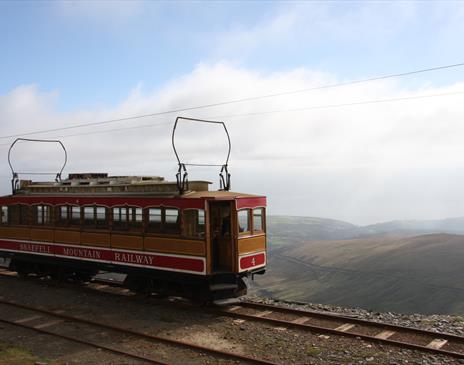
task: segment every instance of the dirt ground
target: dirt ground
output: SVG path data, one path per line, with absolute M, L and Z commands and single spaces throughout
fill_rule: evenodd
M 424 364 L 457 364 L 456 359 L 427 355 L 413 351 L 403 350 L 393 347 L 367 343 L 362 340 L 323 335 L 220 316 L 200 307 L 185 310 L 173 305 L 161 304 L 154 300 L 131 295 L 120 295 L 102 292 L 69 284 L 60 285 L 45 280 L 0 276 L 0 298 L 53 310 L 61 310 L 65 313 L 152 334 L 194 343 L 268 360 L 280 364 Z M 33 364 L 138 364 L 139 362 L 100 350 L 0 322 L 0 365 Z M 152 342 L 75 323 L 65 322 L 47 329 L 73 336 L 78 336 L 103 345 L 125 350 L 171 364 L 235 364 L 239 362 L 189 350 Z M 19 319 L 31 316 L 31 312 L 0 305 L 0 319 Z

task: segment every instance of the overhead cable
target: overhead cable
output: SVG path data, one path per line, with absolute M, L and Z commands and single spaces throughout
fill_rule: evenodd
M 12 138 L 16 137 L 47 133 L 52 132 L 86 127 L 110 124 L 119 122 L 132 120 L 149 117 L 153 117 L 170 114 L 208 108 L 263 99 L 295 94 L 319 90 L 339 87 L 363 83 L 377 81 L 392 78 L 397 78 L 422 73 L 460 67 L 464 66 L 464 62 L 428 68 L 405 72 L 380 76 L 357 80 L 331 84 L 323 85 L 315 87 L 281 92 L 250 97 L 236 99 L 214 103 L 175 109 L 171 110 L 139 115 L 130 116 L 118 118 L 95 122 L 91 122 L 76 124 L 69 126 L 50 129 L 25 132 L 2 136 L 0 136 L 0 139 Z
M 344 103 L 336 104 L 318 105 L 306 107 L 296 108 L 254 112 L 238 114 L 220 115 L 212 116 L 207 118 L 217 119 L 234 118 L 250 116 L 273 114 L 315 110 L 320 109 L 325 109 L 364 105 L 395 102 L 440 97 L 459 95 L 463 95 L 464 91 L 459 91 L 455 92 L 410 96 L 369 100 L 357 102 Z M 115 132 L 147 128 L 165 125 L 172 125 L 172 122 L 164 122 L 160 123 L 153 123 L 127 127 L 80 133 L 52 137 L 55 139 L 59 139 L 80 136 L 99 134 L 103 134 Z M 0 147 L 10 145 L 10 143 L 0 144 Z

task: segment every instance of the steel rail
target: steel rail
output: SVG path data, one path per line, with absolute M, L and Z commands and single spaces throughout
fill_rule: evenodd
M 261 322 L 284 327 L 290 327 L 302 330 L 313 331 L 320 333 L 326 333 L 339 336 L 360 338 L 368 341 L 391 345 L 398 347 L 438 354 L 461 359 L 464 359 L 464 353 L 434 348 L 414 343 L 386 338 L 381 338 L 357 332 L 349 332 L 328 327 L 306 323 L 300 323 L 257 315 L 241 313 L 224 309 L 217 312 L 229 317 L 238 318 Z M 395 329 L 397 334 L 413 333 L 425 336 L 433 337 L 433 339 L 448 339 L 453 341 L 457 341 L 460 345 L 464 345 L 464 337 L 447 333 L 443 333 L 393 325 L 381 322 L 372 321 L 332 314 L 327 314 L 319 312 L 292 309 L 288 309 L 283 307 L 244 301 L 236 305 L 238 306 L 277 312 L 285 312 L 310 318 L 315 317 L 322 318 L 333 321 L 358 323 L 372 328 L 391 329 Z
M 373 320 L 363 319 L 347 316 L 340 314 L 323 312 L 311 310 L 306 310 L 284 307 L 270 304 L 258 303 L 244 300 L 237 304 L 241 306 L 251 308 L 273 310 L 282 313 L 289 313 L 302 316 L 313 317 L 318 317 L 324 319 L 330 319 L 359 324 L 367 326 L 388 328 L 394 330 L 394 329 L 417 334 L 429 336 L 437 336 L 445 339 L 457 341 L 464 344 L 464 336 L 461 336 L 444 332 L 438 332 L 416 328 L 409 327 L 401 325 L 396 325 L 384 322 L 381 322 Z
M 0 304 L 7 305 L 31 311 L 37 312 L 70 321 L 82 323 L 103 328 L 117 332 L 121 332 L 130 335 L 152 341 L 155 341 L 171 345 L 192 349 L 192 350 L 205 352 L 219 356 L 237 360 L 245 361 L 249 363 L 269 365 L 275 365 L 277 364 L 270 361 L 258 359 L 245 355 L 238 354 L 226 351 L 219 350 L 192 343 L 149 334 L 117 326 L 73 316 L 27 305 L 10 301 L 4 299 L 0 299 Z
M 157 365 L 168 365 L 168 363 L 161 362 L 153 359 L 137 355 L 110 347 L 85 340 L 57 333 L 43 329 L 34 327 L 8 320 L 0 318 L 0 322 L 11 325 L 38 332 L 39 333 L 48 335 L 64 339 L 73 342 L 81 344 L 99 349 L 122 356 Z

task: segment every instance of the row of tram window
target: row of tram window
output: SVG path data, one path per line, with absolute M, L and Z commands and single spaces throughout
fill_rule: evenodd
M 189 237 L 203 238 L 205 234 L 205 211 L 201 209 L 188 209 L 180 210 L 176 208 L 160 207 L 146 208 L 122 206 L 109 208 L 101 206 L 86 206 L 82 207 L 69 205 L 56 206 L 44 205 L 35 205 L 31 206 L 20 204 L 1 207 L 1 225 L 26 225 L 72 227 L 81 227 L 91 229 L 110 229 L 118 231 L 127 231 L 182 235 Z M 264 232 L 264 209 L 259 207 L 254 209 L 244 209 L 237 211 L 239 235 L 259 234 Z
M 101 206 L 86 206 L 82 207 L 69 205 L 56 206 L 44 205 L 35 205 L 31 206 L 19 204 L 1 207 L 1 224 L 6 225 L 23 225 L 69 227 L 108 230 L 142 232 L 182 235 L 190 237 L 204 237 L 205 231 L 205 212 L 201 209 L 188 209 L 180 210 L 176 208 L 145 208 L 124 206 L 109 208 Z

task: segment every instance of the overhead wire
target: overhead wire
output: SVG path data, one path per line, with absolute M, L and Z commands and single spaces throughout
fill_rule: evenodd
M 304 111 L 344 107 L 352 106 L 356 106 L 381 103 L 385 103 L 403 101 L 411 100 L 428 98 L 449 96 L 456 95 L 463 95 L 464 91 L 457 91 L 459 92 L 454 92 L 434 94 L 411 96 L 381 99 L 361 101 L 359 102 L 354 102 L 335 104 L 319 105 L 306 107 L 286 109 L 265 111 L 259 112 L 254 112 L 239 114 L 234 114 L 222 116 L 216 116 L 213 118 L 229 118 L 250 116 L 257 115 L 261 115 L 278 113 L 282 113 Z
M 148 117 L 152 117 L 182 112 L 214 107 L 264 99 L 287 95 L 302 93 L 319 90 L 339 87 L 370 82 L 393 78 L 397 78 L 417 74 L 447 69 L 460 67 L 464 66 L 464 62 L 428 68 L 393 74 L 389 74 L 380 76 L 357 80 L 324 85 L 314 87 L 268 94 L 257 96 L 235 99 L 226 101 L 176 109 L 145 114 L 124 117 L 95 122 L 91 122 L 76 124 L 70 126 L 19 133 L 8 135 L 0 136 L 0 139 L 4 139 L 60 131 L 93 126 L 104 125 L 125 121 L 134 120 Z
M 459 91 L 455 92 L 420 95 L 391 98 L 378 99 L 336 104 L 318 105 L 306 107 L 285 109 L 256 112 L 212 116 L 211 119 L 228 118 L 234 118 L 250 116 L 274 114 L 279 113 L 286 113 L 304 111 L 345 107 L 384 103 L 396 102 L 421 99 L 439 97 L 458 95 L 463 95 L 464 91 Z M 163 122 L 159 123 L 153 123 L 136 126 L 108 129 L 100 131 L 95 131 L 57 136 L 53 136 L 52 138 L 58 139 L 90 135 L 111 133 L 115 132 L 140 129 L 173 124 L 170 122 Z M 0 147 L 6 146 L 10 146 L 10 143 L 0 144 Z

